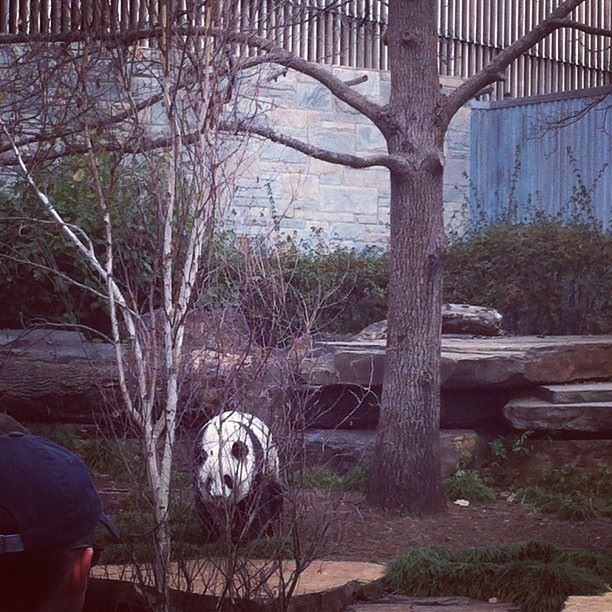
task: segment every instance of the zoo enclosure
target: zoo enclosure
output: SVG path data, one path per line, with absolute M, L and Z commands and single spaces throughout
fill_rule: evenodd
M 163 0 L 0 0 L 0 36 L 13 35 L 15 42 L 25 42 L 49 35 L 66 35 L 77 32 L 124 34 L 157 26 L 180 25 L 204 25 L 206 11 L 212 11 L 215 23 L 221 27 L 252 31 L 311 61 L 350 67 L 388 70 L 389 58 L 383 36 L 387 21 L 387 0 Z M 530 30 L 559 4 L 559 0 L 436 0 L 440 75 L 466 78 L 481 69 L 503 48 Z M 492 97 L 536 95 L 604 85 L 612 82 L 610 44 L 604 37 L 565 28 L 557 30 L 508 68 L 506 82 L 495 85 Z M 572 18 L 594 27 L 612 29 L 612 7 L 608 0 L 588 0 L 572 13 Z M 257 50 L 246 45 L 236 50 L 242 54 L 256 54 Z M 153 38 L 143 43 L 154 47 L 157 41 Z
M 473 221 L 479 225 L 507 217 L 514 221 L 528 220 L 535 212 L 549 217 L 560 216 L 566 220 L 597 221 L 606 232 L 612 229 L 610 198 L 612 189 L 612 86 L 578 92 L 489 103 L 473 103 L 471 117 L 471 179 L 470 210 Z

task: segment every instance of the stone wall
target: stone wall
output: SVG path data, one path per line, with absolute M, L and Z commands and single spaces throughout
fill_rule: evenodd
M 341 242 L 349 246 L 384 245 L 388 242 L 389 204 L 389 185 L 388 170 L 381 168 L 356 170 L 310 158 L 294 150 L 271 142 L 252 141 L 241 163 L 240 188 L 232 202 L 233 216 L 239 232 L 255 235 L 275 226 L 300 238 L 311 238 L 313 230 L 320 231 L 327 240 Z M 327 88 L 305 75 L 290 71 L 286 74 L 268 82 L 266 77 L 260 80 L 257 97 L 258 110 L 268 125 L 283 133 L 332 151 L 370 154 L 385 150 L 384 140 L 372 122 L 344 103 L 334 98 Z M 444 180 L 445 217 L 447 225 L 460 219 L 468 193 L 470 130 L 470 110 L 466 107 L 457 114 L 450 126 L 446 144 L 446 164 Z M 367 74 L 368 80 L 354 88 L 377 102 L 388 102 L 390 87 L 389 72 L 334 67 L 333 71 L 344 81 Z M 459 79 L 443 78 L 443 86 L 448 89 L 460 83 Z

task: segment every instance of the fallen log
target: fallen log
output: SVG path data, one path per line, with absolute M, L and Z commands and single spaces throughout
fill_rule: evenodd
M 0 330 L 0 411 L 6 411 L 20 421 L 92 423 L 104 415 L 105 401 L 115 390 L 117 376 L 113 348 L 111 344 L 90 342 L 79 332 L 43 329 L 25 330 Z

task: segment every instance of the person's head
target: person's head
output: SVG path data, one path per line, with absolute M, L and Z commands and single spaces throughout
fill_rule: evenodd
M 116 531 L 111 521 L 103 512 L 101 501 L 93 486 L 88 469 L 78 456 L 46 439 L 17 432 L 0 436 L 0 612 L 38 611 L 51 612 L 75 612 L 82 609 L 89 570 L 94 560 L 95 552 L 91 544 L 91 537 L 97 524 L 101 522 L 116 536 Z

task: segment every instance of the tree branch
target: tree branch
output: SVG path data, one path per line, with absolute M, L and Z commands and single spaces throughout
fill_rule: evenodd
M 532 30 L 503 50 L 486 66 L 479 72 L 468 79 L 450 94 L 441 110 L 441 116 L 446 126 L 458 110 L 466 103 L 477 95 L 482 89 L 502 79 L 506 69 L 510 64 L 524 53 L 537 44 L 553 31 L 561 27 L 574 23 L 564 18 L 586 0 L 566 0 L 552 12 L 548 17 Z
M 566 19 L 559 19 L 557 20 L 552 20 L 556 23 L 558 28 L 569 28 L 578 30 L 591 35 L 608 37 L 612 37 L 612 30 L 588 25 L 574 20 Z
M 296 150 L 308 156 L 331 163 L 356 168 L 365 168 L 377 166 L 381 166 L 400 173 L 408 170 L 408 166 L 404 160 L 388 154 L 384 154 L 368 156 L 360 156 L 335 152 L 320 148 L 292 137 L 282 134 L 270 128 L 251 124 L 237 123 L 229 124 L 224 122 L 219 128 L 227 132 L 253 134 Z
M 367 117 L 380 128 L 383 124 L 384 116 L 384 107 L 371 101 L 365 96 L 352 88 L 355 82 L 344 82 L 323 65 L 308 61 L 286 50 L 265 38 L 248 33 L 238 32 L 228 32 L 214 31 L 212 35 L 223 36 L 229 42 L 244 43 L 264 51 L 268 54 L 258 58 L 263 62 L 267 61 L 285 66 L 311 77 L 327 87 L 333 95 Z
M 331 163 L 354 168 L 385 167 L 391 170 L 402 173 L 408 171 L 409 167 L 405 161 L 397 157 L 387 154 L 360 156 L 335 152 L 323 149 L 277 132 L 273 129 L 238 121 L 233 123 L 223 122 L 219 123 L 219 130 L 232 134 L 240 133 L 252 134 L 294 149 L 312 157 Z M 85 145 L 67 145 L 61 150 L 51 151 L 44 156 L 45 160 L 49 161 L 66 157 L 84 155 L 90 152 L 96 153 L 113 152 L 124 154 L 135 154 L 171 148 L 173 139 L 169 136 L 164 135 L 153 138 L 131 138 L 125 141 L 117 141 L 93 144 L 89 147 Z M 194 144 L 201 136 L 200 132 L 195 131 L 183 136 L 183 144 Z M 19 159 L 0 158 L 0 165 L 9 166 L 20 165 Z M 29 162 L 29 157 L 23 156 L 25 162 Z
M 116 33 L 100 32 L 73 32 L 54 34 L 6 34 L 0 36 L 0 45 L 23 43 L 55 43 L 88 42 L 92 41 L 129 44 L 153 38 L 158 38 L 169 33 L 178 36 L 208 36 L 218 38 L 227 42 L 246 44 L 266 52 L 266 55 L 256 57 L 256 63 L 276 63 L 295 70 L 313 78 L 328 88 L 333 95 L 369 118 L 378 126 L 382 125 L 383 117 L 383 107 L 371 101 L 367 97 L 353 89 L 322 65 L 302 59 L 265 38 L 248 32 L 236 32 L 199 26 L 175 26 L 167 30 L 160 27 L 147 28 Z

